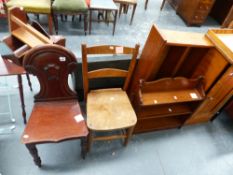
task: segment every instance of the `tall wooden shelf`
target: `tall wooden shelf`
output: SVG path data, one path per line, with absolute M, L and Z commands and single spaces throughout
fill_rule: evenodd
M 168 128 L 179 127 L 185 124 L 191 124 L 209 121 L 226 101 L 232 88 L 233 84 L 229 85 L 228 87 L 222 86 L 219 83 L 225 79 L 227 74 L 232 71 L 231 66 L 232 62 L 227 57 L 224 51 L 222 51 L 207 37 L 203 34 L 197 33 L 190 33 L 164 30 L 160 30 L 154 25 L 151 30 L 146 42 L 137 66 L 133 76 L 130 88 L 128 92 L 138 117 L 138 122 L 135 129 L 135 132 L 142 132 Z M 200 77 L 204 77 L 204 82 L 202 86 L 203 92 L 201 92 L 194 88 L 179 91 L 173 90 L 171 83 L 177 77 L 182 77 L 188 81 L 196 79 Z M 146 92 L 142 90 L 141 80 L 148 84 L 148 82 L 154 82 L 160 85 L 161 91 Z M 170 80 L 169 90 L 162 92 L 166 89 L 165 85 L 162 85 L 166 80 L 168 84 Z M 192 96 L 197 99 L 191 99 L 190 93 L 196 93 Z M 209 101 L 210 99 L 215 99 L 211 104 Z M 157 88 L 151 88 L 155 90 Z

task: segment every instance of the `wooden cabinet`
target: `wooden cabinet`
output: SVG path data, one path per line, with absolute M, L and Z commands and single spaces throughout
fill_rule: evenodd
M 200 25 L 205 22 L 206 19 L 215 1 L 216 0 L 188 0 L 190 1 L 185 0 L 181 0 L 177 9 L 177 13 L 181 16 L 188 25 Z
M 175 9 L 177 10 L 177 14 L 179 14 L 184 20 L 188 25 L 202 25 L 205 21 L 208 15 L 209 15 L 219 22 L 224 28 L 228 27 L 229 25 L 233 20 L 233 0 L 192 0 L 186 1 L 188 0 L 180 0 L 178 4 L 173 2 L 173 0 L 169 0 L 170 4 L 174 7 L 174 3 L 177 5 Z
M 180 0 L 167 0 L 171 6 L 175 9 L 177 9 L 179 5 Z
M 231 22 L 232 20 L 233 22 L 233 0 L 216 0 L 216 1 L 210 13 L 210 15 L 222 25 L 222 27 L 228 27 Z
M 168 128 L 180 127 L 186 124 L 191 124 L 209 121 L 214 115 L 226 102 L 232 95 L 233 80 L 232 55 L 229 55 L 230 51 L 228 50 L 225 52 L 219 45 L 207 38 L 204 34 L 180 32 L 164 30 L 158 30 L 156 26 L 153 26 L 147 39 L 133 77 L 130 88 L 128 92 L 133 105 L 137 114 L 138 122 L 135 128 L 136 133 Z M 192 88 L 187 88 L 186 85 L 193 81 L 198 79 L 199 77 L 203 77 L 203 85 L 202 83 L 203 93 L 199 89 L 197 85 Z M 233 35 L 229 34 L 230 36 L 223 37 L 225 42 L 231 40 Z M 173 85 L 180 81 L 179 85 L 183 84 L 180 82 L 186 82 L 184 86 Z M 224 32 L 218 36 L 220 37 L 225 33 Z M 182 77 L 182 81 L 177 77 Z M 144 83 L 140 83 L 143 79 Z

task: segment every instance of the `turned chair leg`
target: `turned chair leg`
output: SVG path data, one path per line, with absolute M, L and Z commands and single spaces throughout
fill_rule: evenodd
M 90 130 L 89 133 L 88 138 L 87 151 L 88 152 L 92 151 L 91 150 L 91 148 L 94 136 L 93 133 L 94 132 Z
M 83 159 L 85 159 L 87 151 L 87 138 L 85 137 L 83 138 L 81 138 L 81 155 Z
M 26 144 L 26 148 L 28 149 L 30 153 L 33 158 L 35 164 L 39 167 L 41 167 L 41 160 L 38 154 L 38 151 L 35 145 L 36 144 Z
M 125 138 L 124 146 L 127 146 L 129 141 L 132 136 L 132 134 L 134 130 L 134 126 L 127 129 L 127 131 L 126 136 L 127 134 L 126 140 Z

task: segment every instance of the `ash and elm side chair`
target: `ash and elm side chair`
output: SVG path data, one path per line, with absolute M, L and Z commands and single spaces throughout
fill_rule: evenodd
M 53 32 L 53 20 L 51 10 L 51 0 L 9 0 L 6 4 L 7 8 L 14 7 L 12 6 L 19 7 L 23 7 L 24 11 L 27 13 L 31 13 L 39 15 L 40 14 L 44 14 L 48 16 L 48 20 L 49 32 L 51 35 Z
M 135 48 L 125 47 L 120 46 L 108 45 L 89 47 L 82 45 L 82 67 L 83 75 L 84 97 L 86 102 L 86 106 L 87 124 L 89 130 L 88 143 L 88 147 L 87 149 L 89 152 L 93 141 L 102 140 L 125 139 L 124 144 L 126 146 L 129 140 L 132 135 L 134 127 L 137 121 L 137 118 L 126 92 L 136 63 L 136 58 L 138 53 L 139 45 L 136 45 Z M 87 60 L 89 56 L 97 55 L 101 55 L 104 54 L 118 54 L 123 55 L 125 54 L 132 55 L 128 70 L 117 69 L 113 68 L 107 68 L 97 69 L 92 71 L 88 71 L 88 62 Z M 112 88 L 104 89 L 90 90 L 89 85 L 89 80 L 93 79 L 104 78 L 110 78 L 112 77 L 118 77 L 125 78 L 123 88 Z M 123 133 L 118 135 L 104 136 L 95 136 L 95 132 L 110 132 L 115 130 L 119 130 Z
M 87 22 L 88 10 L 88 6 L 86 0 L 54 0 L 53 4 L 52 5 L 52 9 L 53 17 L 55 25 L 55 30 L 57 35 L 58 31 L 58 21 L 57 16 L 60 15 L 73 15 L 71 16 L 78 15 L 83 15 L 84 17 L 84 31 L 86 35 L 87 27 Z
M 74 139 L 81 139 L 82 152 L 82 156 L 85 157 L 85 140 L 88 134 L 88 130 L 85 122 L 83 118 L 79 104 L 77 100 L 77 96 L 75 92 L 71 90 L 68 84 L 68 77 L 77 67 L 76 57 L 64 47 L 56 45 L 44 45 L 42 46 L 38 46 L 30 50 L 25 56 L 23 64 L 26 70 L 34 75 L 38 78 L 40 85 L 40 92 L 34 97 L 35 103 L 31 115 L 21 138 L 21 142 L 25 144 L 33 158 L 36 165 L 41 167 L 41 161 L 35 144 L 54 143 Z

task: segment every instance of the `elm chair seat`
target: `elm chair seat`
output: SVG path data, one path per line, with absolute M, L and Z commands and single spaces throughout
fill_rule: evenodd
M 137 118 L 132 106 L 127 95 L 125 91 L 124 91 L 120 88 L 113 88 L 111 89 L 105 89 L 93 90 L 88 93 L 87 102 L 87 115 L 88 113 L 87 122 L 88 128 L 95 131 L 105 131 L 118 129 L 129 128 L 135 125 L 137 121 Z
M 26 12 L 31 13 L 42 13 L 46 14 L 51 13 L 51 1 L 49 0 L 11 0 L 6 3 L 7 7 L 17 6 L 18 7 L 23 7 Z

